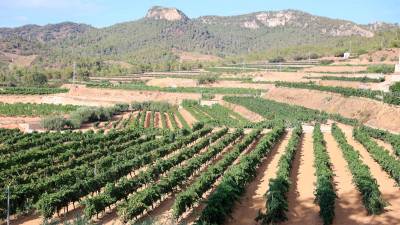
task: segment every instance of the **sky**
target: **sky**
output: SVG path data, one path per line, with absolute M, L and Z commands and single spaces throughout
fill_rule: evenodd
M 205 15 L 219 15 L 223 16 L 236 15 L 253 12 L 273 10 L 290 9 L 295 9 L 305 11 L 316 15 L 349 20 L 363 24 L 372 23 L 377 21 L 381 21 L 393 23 L 400 23 L 400 0 L 195 0 L 166 0 L 162 1 L 148 0 L 0 0 L 0 27 L 15 27 L 27 24 L 35 24 L 42 25 L 67 21 L 89 24 L 96 27 L 103 27 L 112 25 L 116 23 L 130 21 L 143 18 L 149 8 L 156 5 L 178 8 L 191 18 L 194 18 Z

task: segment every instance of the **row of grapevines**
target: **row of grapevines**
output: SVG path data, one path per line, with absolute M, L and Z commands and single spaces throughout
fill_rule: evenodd
M 288 211 L 288 205 L 287 194 L 289 190 L 290 186 L 290 173 L 292 166 L 292 162 L 295 156 L 296 152 L 299 147 L 301 139 L 302 133 L 302 129 L 301 125 L 297 125 L 294 129 L 291 137 L 285 149 L 284 153 L 279 160 L 278 165 L 278 169 L 276 173 L 276 178 L 269 180 L 269 187 L 267 193 L 265 194 L 266 198 L 266 213 L 259 213 L 256 219 L 258 221 L 262 221 L 263 224 L 275 223 L 287 220 L 286 212 Z
M 320 207 L 320 215 L 322 218 L 324 225 L 332 224 L 333 220 L 335 216 L 335 200 L 337 196 L 335 192 L 333 180 L 333 171 L 332 171 L 330 158 L 327 152 L 326 145 L 323 135 L 321 131 L 320 124 L 316 124 L 313 132 L 314 154 L 314 168 L 315 166 L 317 180 L 315 193 L 316 201 Z
M 179 153 L 172 156 L 166 159 L 159 159 L 151 166 L 145 171 L 140 173 L 132 179 L 123 179 L 119 182 L 115 184 L 114 183 L 110 183 L 106 185 L 104 192 L 91 198 L 85 199 L 83 204 L 85 205 L 84 213 L 86 217 L 90 218 L 105 210 L 109 206 L 113 204 L 122 199 L 127 199 L 128 195 L 136 191 L 142 186 L 155 181 L 164 173 L 179 164 L 186 160 L 192 158 L 196 154 L 202 149 L 208 146 L 210 142 L 208 138 L 204 138 L 199 142 L 191 147 L 183 148 Z M 219 132 L 215 137 L 219 137 L 221 133 L 222 134 L 227 132 L 229 130 L 225 129 Z M 216 139 L 211 137 L 211 140 Z
M 43 133 L 39 136 L 35 136 L 27 137 L 13 144 L 5 144 L 2 146 L 0 146 L 0 155 L 9 157 L 20 151 L 26 151 L 32 148 L 36 147 L 49 148 L 64 142 L 68 142 L 80 140 L 94 136 L 94 132 L 81 133 L 83 132 L 71 132 L 67 131 L 63 133 L 59 132 Z
M 171 122 L 172 126 L 174 130 L 179 129 L 177 122 L 175 119 L 175 117 L 173 111 L 168 111 L 169 119 Z
M 168 128 L 166 115 L 165 112 L 160 112 L 161 118 L 162 127 L 163 129 L 167 129 Z
M 353 131 L 353 135 L 356 140 L 357 140 L 365 147 L 372 157 L 382 168 L 384 170 L 400 185 L 400 161 L 393 157 L 389 152 L 379 145 L 369 137 L 367 133 L 359 129 L 355 128 Z
M 17 129 L 8 129 L 0 128 L 0 144 L 7 140 L 11 139 L 11 138 L 16 136 L 20 137 L 23 133 L 21 132 Z
M 126 153 L 120 151 L 127 151 L 132 148 L 139 144 L 145 143 L 155 139 L 155 135 L 146 135 L 146 136 L 123 143 L 123 142 L 117 145 L 112 143 L 99 146 L 95 148 L 90 152 L 85 153 L 85 154 L 64 162 L 59 161 L 58 163 L 51 166 L 47 166 L 41 169 L 31 170 L 27 176 L 20 176 L 12 177 L 9 172 L 6 177 L 9 179 L 13 179 L 13 185 L 36 182 L 36 181 L 53 175 L 65 170 L 74 168 L 81 165 L 96 165 L 103 157 L 108 156 L 116 157 Z M 151 142 L 146 145 L 157 146 L 158 142 Z M 11 174 L 15 173 L 17 171 L 13 170 Z M 25 169 L 24 173 L 27 173 Z M 129 148 L 126 147 L 129 146 Z
M 178 194 L 174 203 L 172 207 L 174 216 L 175 218 L 179 218 L 182 214 L 192 207 L 201 200 L 202 196 L 212 185 L 224 172 L 240 155 L 261 133 L 261 128 L 253 131 L 248 135 L 228 153 L 219 161 L 215 164 L 211 166 L 203 173 L 196 180 L 193 184 L 188 187 L 185 191 Z
M 70 89 L 62 88 L 54 88 L 36 87 L 4 87 L 0 89 L 0 94 L 3 95 L 41 95 L 52 94 L 68 92 L 69 90 Z
M 223 224 L 226 216 L 230 214 L 235 203 L 244 192 L 247 184 L 255 177 L 257 168 L 260 164 L 265 156 L 269 153 L 285 131 L 284 126 L 277 126 L 263 138 L 261 140 L 255 149 L 248 154 L 240 158 L 239 163 L 229 168 L 222 178 L 221 182 L 217 187 L 215 191 L 208 199 L 207 204 L 196 224 Z
M 98 183 L 90 183 L 91 179 L 97 174 L 92 165 L 88 162 L 72 169 L 67 169 L 48 177 L 44 177 L 41 179 L 33 180 L 29 183 L 18 185 L 14 185 L 10 187 L 11 193 L 10 199 L 12 203 L 11 212 L 15 213 L 20 210 L 32 207 L 31 203 L 36 203 L 44 193 L 50 193 L 65 189 L 77 183 L 89 185 L 87 188 L 92 187 L 97 187 Z M 112 165 L 117 165 L 121 171 L 125 171 L 129 168 L 124 164 L 119 166 L 117 162 L 123 162 L 124 156 L 134 156 L 140 151 L 144 152 L 150 150 L 146 148 L 146 145 L 135 145 L 130 154 L 124 154 L 117 158 L 110 156 L 103 157 L 95 161 L 99 175 L 107 173 L 109 168 L 114 166 Z M 96 178 L 110 179 L 114 178 L 119 173 L 114 173 L 113 176 L 103 177 L 105 176 L 99 176 Z M 0 201 L 1 205 L 5 204 L 5 201 Z M 1 199 L 5 199 L 5 196 L 1 195 Z M 81 192 L 77 191 L 76 196 Z M 103 169 L 106 172 L 102 172 Z
M 43 149 L 42 147 L 33 149 L 29 151 L 20 152 L 13 155 L 9 158 L 0 160 L 0 168 L 4 170 L 8 169 L 15 165 L 22 165 L 26 163 L 42 160 L 46 158 L 51 159 L 53 164 L 61 160 L 58 159 L 62 157 L 69 159 L 72 151 L 74 158 L 82 154 L 87 153 L 87 148 L 83 148 L 89 145 L 98 146 L 110 142 L 115 144 L 123 142 L 131 141 L 131 139 L 136 138 L 140 135 L 138 131 L 123 131 L 110 134 L 106 136 L 101 136 L 94 138 L 86 139 L 82 142 L 79 141 L 66 144 L 60 144 L 48 149 Z
M 191 136 L 183 139 L 170 145 L 162 147 L 158 149 L 145 149 L 141 146 L 140 150 L 144 151 L 139 155 L 137 152 L 129 154 L 123 157 L 112 159 L 116 162 L 115 165 L 99 174 L 83 178 L 83 180 L 76 180 L 72 185 L 53 193 L 43 195 L 37 203 L 36 207 L 45 218 L 51 217 L 52 215 L 63 207 L 67 206 L 71 202 L 79 201 L 79 199 L 93 192 L 98 191 L 108 183 L 113 182 L 135 170 L 140 168 L 153 162 L 157 159 L 166 155 L 188 143 L 192 142 L 198 138 L 208 133 L 211 129 L 206 128 L 195 133 Z M 214 136 L 217 138 L 224 133 L 218 133 Z
M 232 134 L 228 135 L 213 145 L 205 153 L 191 159 L 183 166 L 175 169 L 169 172 L 157 183 L 149 186 L 145 189 L 136 193 L 129 197 L 127 201 L 125 201 L 117 207 L 118 214 L 124 221 L 128 221 L 134 219 L 148 209 L 153 206 L 156 202 L 160 200 L 186 181 L 192 174 L 201 168 L 201 166 L 209 161 L 229 145 L 242 135 L 243 131 L 239 130 Z
M 365 132 L 370 136 L 374 138 L 381 139 L 379 140 L 385 141 L 391 144 L 394 150 L 395 154 L 399 157 L 400 157 L 400 135 L 393 134 L 387 131 L 377 129 L 365 126 L 361 126 L 360 129 L 361 130 L 364 132 Z
M 367 210 L 368 214 L 379 214 L 383 212 L 386 205 L 386 203 L 382 198 L 376 179 L 372 177 L 368 166 L 364 164 L 360 158 L 359 153 L 347 142 L 346 137 L 342 130 L 334 123 L 332 126 L 332 134 L 338 143 L 341 150 L 342 150 L 344 157 L 353 176 L 353 181 L 361 193 L 363 198 L 363 202 Z

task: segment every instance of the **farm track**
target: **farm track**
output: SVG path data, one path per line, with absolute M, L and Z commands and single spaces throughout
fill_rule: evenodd
M 372 176 L 376 179 L 379 186 L 379 189 L 382 194 L 383 199 L 388 202 L 388 206 L 385 208 L 385 212 L 380 215 L 375 216 L 371 216 L 370 215 L 371 219 L 368 224 L 386 225 L 396 224 L 400 224 L 400 188 L 396 184 L 396 183 L 380 166 L 370 155 L 366 149 L 358 142 L 354 139 L 351 132 L 351 128 L 347 126 L 339 125 L 345 132 L 346 137 L 350 145 L 351 145 L 359 152 L 361 157 L 363 161 L 370 169 Z
M 290 138 L 292 132 L 287 132 L 289 133 L 284 134 L 279 142 L 274 148 L 269 155 L 265 158 L 260 166 L 257 170 L 257 175 L 253 181 L 246 187 L 245 195 L 241 197 L 241 198 L 235 205 L 232 213 L 232 217 L 228 218 L 224 225 L 234 225 L 238 224 L 245 225 L 252 225 L 256 224 L 255 218 L 257 217 L 259 210 L 264 211 L 265 209 L 265 199 L 264 195 L 268 189 L 269 180 L 275 177 L 278 165 L 278 161 L 283 154 Z
M 319 216 L 319 208 L 314 202 L 315 197 L 314 194 L 316 179 L 313 163 L 313 143 L 312 132 L 305 132 L 301 141 L 301 148 L 296 154 L 292 166 L 290 177 L 292 183 L 289 190 L 288 198 L 289 212 L 287 213 L 288 219 L 287 221 L 282 223 L 288 225 L 312 225 L 323 224 Z

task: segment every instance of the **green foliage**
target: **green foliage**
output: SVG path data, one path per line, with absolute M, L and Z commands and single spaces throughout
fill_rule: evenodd
M 400 94 L 400 82 L 398 82 L 394 83 L 394 84 L 389 87 L 391 88 L 389 88 L 391 92 L 397 93 Z
M 393 134 L 387 131 L 382 130 L 365 126 L 361 126 L 359 129 L 366 133 L 370 136 L 374 138 L 376 138 L 391 144 L 394 150 L 395 154 L 399 157 L 400 157 L 400 135 L 396 134 Z
M 245 191 L 246 186 L 256 175 L 256 170 L 264 157 L 268 155 L 273 147 L 281 137 L 285 130 L 283 126 L 275 126 L 274 129 L 262 138 L 254 150 L 240 158 L 239 163 L 232 166 L 227 170 L 217 188 L 209 197 L 205 207 L 196 223 L 197 225 L 214 224 L 223 224 L 226 218 L 231 213 L 235 203 Z
M 258 221 L 262 221 L 262 224 L 266 224 L 275 223 L 287 220 L 286 212 L 288 211 L 288 203 L 287 194 L 289 190 L 291 182 L 290 181 L 290 173 L 292 166 L 292 162 L 295 156 L 296 152 L 299 147 L 302 135 L 302 129 L 301 125 L 297 125 L 294 129 L 287 145 L 284 153 L 279 160 L 278 165 L 278 169 L 276 173 L 276 179 L 269 179 L 269 188 L 267 193 L 265 193 L 266 199 L 266 213 L 259 213 L 256 219 Z
M 322 65 L 329 65 L 335 62 L 332 60 L 321 60 L 320 63 Z
M 336 76 L 324 76 L 320 77 L 306 77 L 309 79 L 316 79 L 327 80 L 331 80 L 348 81 L 353 82 L 372 83 L 378 83 L 386 81 L 384 77 L 378 78 L 370 78 L 366 76 L 362 77 L 354 77 Z
M 175 108 L 175 107 L 170 104 L 167 102 L 160 102 L 150 101 L 147 101 L 143 102 L 133 102 L 131 105 L 132 110 L 137 111 L 142 110 L 151 111 L 166 112 Z
M 0 87 L 0 95 L 46 95 L 51 94 L 64 93 L 69 91 L 68 89 L 64 88 L 55 88 L 35 87 Z
M 55 114 L 66 113 L 70 112 L 77 109 L 77 106 L 69 105 L 63 105 L 47 104 L 43 103 L 39 104 L 33 103 L 15 103 L 11 104 L 5 103 L 0 103 L 0 115 L 11 116 L 39 116 Z
M 166 92 L 179 93 L 197 93 L 201 94 L 205 93 L 210 94 L 247 94 L 258 95 L 265 90 L 260 89 L 246 88 L 240 88 L 218 87 L 175 87 L 177 88 L 171 87 L 167 87 L 149 86 L 141 84 L 129 83 L 125 83 L 117 85 L 107 84 L 95 84 L 87 84 L 88 87 L 101 88 L 121 89 L 128 90 L 154 91 Z
M 338 143 L 341 150 L 342 150 L 345 160 L 347 161 L 348 167 L 351 172 L 353 177 L 353 181 L 358 189 L 361 193 L 363 202 L 368 214 L 379 214 L 383 212 L 387 204 L 383 199 L 379 190 L 379 187 L 375 178 L 373 178 L 371 174 L 368 166 L 364 164 L 360 158 L 359 153 L 347 142 L 346 137 L 342 130 L 334 123 L 332 126 L 332 134 Z
M 353 131 L 353 135 L 356 140 L 357 140 L 365 147 L 372 157 L 382 168 L 385 171 L 395 180 L 398 185 L 400 185 L 400 161 L 399 161 L 388 152 L 389 151 L 380 146 L 373 140 L 369 137 L 368 133 L 364 130 L 355 128 Z
M 216 82 L 217 81 L 217 77 L 214 75 L 200 75 L 202 76 L 198 77 L 198 81 L 196 82 L 200 85 L 205 84 L 211 84 Z
M 232 142 L 242 135 L 244 131 L 235 131 L 234 133 L 226 135 L 214 144 L 209 147 L 206 152 L 190 159 L 187 163 L 166 173 L 165 176 L 160 179 L 158 183 L 151 184 L 144 189 L 132 195 L 124 202 L 118 205 L 118 215 L 126 222 L 134 219 L 146 210 L 151 208 L 154 204 L 166 195 L 170 193 L 180 185 L 181 185 L 198 170 L 200 169 L 203 164 L 209 161 L 224 149 Z M 225 132 L 226 133 L 228 129 L 224 128 Z
M 367 72 L 372 73 L 378 73 L 389 74 L 394 73 L 395 67 L 394 65 L 380 64 L 382 65 L 369 65 L 367 69 Z
M 240 127 L 242 127 L 249 123 L 249 121 L 240 115 L 241 114 L 236 113 L 229 109 L 218 104 L 215 104 L 211 106 L 203 106 L 199 105 L 197 101 L 191 100 L 186 100 L 182 102 L 183 107 L 195 117 L 199 121 L 216 126 Z
M 246 97 L 224 96 L 224 100 L 231 103 L 241 105 L 247 108 L 251 111 L 255 112 L 262 116 L 268 120 L 280 119 L 286 121 L 287 123 L 294 124 L 298 121 L 302 121 L 307 122 L 316 120 L 322 122 L 329 118 L 327 114 L 316 110 L 308 109 L 304 107 L 286 104 L 262 98 Z
M 70 128 L 70 124 L 68 120 L 63 116 L 59 115 L 60 116 L 54 115 L 52 116 L 45 117 L 41 120 L 41 124 L 43 128 L 50 130 L 62 130 L 68 128 Z
M 178 194 L 172 207 L 174 217 L 178 218 L 185 212 L 192 207 L 202 199 L 202 195 L 209 189 L 218 178 L 222 176 L 225 171 L 240 155 L 259 135 L 261 133 L 261 129 L 253 131 L 248 135 L 230 151 L 224 155 L 222 159 L 215 164 L 211 166 L 196 179 L 194 183 L 189 186 L 186 190 Z
M 320 215 L 325 225 L 331 225 L 335 216 L 335 198 L 337 197 L 333 181 L 333 171 L 332 171 L 330 158 L 327 152 L 326 145 L 323 135 L 321 131 L 320 124 L 316 124 L 314 128 L 313 134 L 314 152 L 314 165 L 316 173 L 317 180 L 315 194 L 315 199 L 318 204 L 320 208 Z

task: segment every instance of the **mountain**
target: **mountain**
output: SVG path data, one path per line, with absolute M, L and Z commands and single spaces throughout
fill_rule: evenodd
M 267 11 L 235 16 L 207 16 L 191 19 L 178 9 L 155 6 L 149 10 L 144 18 L 134 21 L 116 24 L 108 27 L 98 29 L 85 24 L 65 23 L 44 26 L 28 25 L 16 28 L 0 28 L 0 52 L 6 52 L 26 55 L 35 54 L 40 56 L 39 62 L 47 66 L 55 64 L 69 64 L 71 59 L 86 59 L 119 60 L 129 62 L 133 64 L 142 63 L 160 63 L 178 60 L 178 56 L 173 52 L 195 52 L 223 57 L 249 54 L 253 52 L 268 52 L 276 49 L 295 48 L 302 46 L 309 46 L 336 49 L 342 49 L 346 48 L 345 40 L 354 39 L 353 48 L 368 50 L 367 45 L 380 41 L 383 34 L 400 28 L 395 24 L 379 23 L 363 25 L 349 21 L 326 18 L 295 10 Z M 385 41 L 391 41 L 393 36 L 385 37 Z M 283 50 L 278 54 L 284 54 Z

